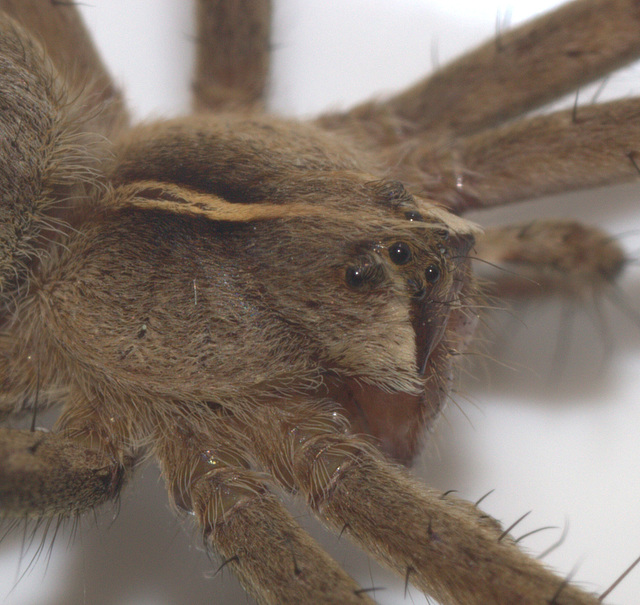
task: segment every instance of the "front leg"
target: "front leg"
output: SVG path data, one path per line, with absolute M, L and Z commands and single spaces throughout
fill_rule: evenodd
M 263 476 L 250 468 L 249 453 L 244 446 L 244 435 L 237 433 L 232 421 L 226 429 L 227 419 L 206 412 L 203 416 L 210 428 L 203 434 L 198 434 L 181 420 L 167 415 L 156 421 L 155 450 L 175 507 L 193 514 L 201 530 L 206 546 L 222 558 L 221 568 L 228 567 L 235 573 L 246 589 L 261 603 L 267 605 L 294 605 L 301 603 L 320 605 L 374 605 L 373 601 L 297 523 L 279 500 L 266 487 Z
M 254 455 L 288 488 L 300 491 L 317 514 L 336 530 L 346 534 L 380 561 L 430 596 L 447 605 L 537 605 L 549 603 L 556 605 L 597 605 L 600 601 L 597 596 L 586 592 L 555 575 L 537 560 L 525 554 L 499 523 L 472 504 L 447 494 L 421 486 L 402 469 L 383 460 L 380 453 L 360 438 L 345 434 L 343 426 L 332 413 L 312 404 L 297 402 L 262 407 L 251 430 Z

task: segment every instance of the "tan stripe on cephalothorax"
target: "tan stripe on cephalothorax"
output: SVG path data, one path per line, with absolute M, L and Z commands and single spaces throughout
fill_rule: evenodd
M 277 204 L 268 202 L 252 203 L 244 203 L 230 202 L 214 194 L 197 192 L 182 186 L 154 181 L 140 181 L 133 184 L 120 187 L 116 190 L 114 198 L 115 205 L 119 207 L 133 207 L 145 210 L 159 210 L 185 216 L 200 217 L 215 221 L 249 222 L 259 220 L 265 220 L 318 217 L 328 222 L 332 220 L 340 222 L 354 220 L 354 213 L 326 205 L 318 205 L 300 202 Z M 418 205 L 421 213 L 427 219 L 427 223 L 413 223 L 402 221 L 407 231 L 430 226 L 437 228 L 445 227 L 458 234 L 477 233 L 480 229 L 472 222 L 452 214 L 440 207 L 421 199 Z
M 279 219 L 297 217 L 325 217 L 333 214 L 330 209 L 302 203 L 278 204 L 268 203 L 232 203 L 214 194 L 203 194 L 180 186 L 152 181 L 145 181 L 118 188 L 115 198 L 116 206 L 133 207 L 148 210 L 168 211 L 178 215 L 195 217 L 199 216 L 215 221 L 248 222 L 258 220 Z

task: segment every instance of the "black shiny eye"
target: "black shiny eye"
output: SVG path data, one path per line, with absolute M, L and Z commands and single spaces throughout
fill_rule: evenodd
M 345 275 L 345 280 L 348 286 L 353 289 L 360 289 L 374 287 L 384 281 L 385 272 L 382 264 L 378 262 L 373 262 L 369 259 L 361 259 L 363 260 L 346 268 Z
M 404 214 L 405 218 L 410 221 L 421 222 L 425 221 L 424 220 L 422 216 L 419 212 L 415 211 L 411 210 L 413 211 L 406 211 Z
M 436 265 L 428 265 L 425 271 L 425 276 L 428 283 L 432 284 L 438 281 L 441 275 L 440 270 Z
M 364 284 L 366 279 L 365 270 L 363 267 L 357 266 L 351 266 L 346 269 L 345 279 L 348 286 L 354 289 L 360 289 Z
M 403 265 L 410 261 L 412 257 L 411 250 L 409 246 L 404 242 L 399 241 L 392 244 L 388 249 L 389 254 L 390 258 L 394 264 L 399 265 Z

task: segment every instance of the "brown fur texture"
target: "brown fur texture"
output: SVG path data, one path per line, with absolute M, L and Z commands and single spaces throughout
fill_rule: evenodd
M 35 36 L 5 16 L 2 55 L 7 63 L 5 123 L 5 143 L 3 263 L 0 267 L 3 293 L 0 411 L 8 417 L 37 405 L 58 404 L 63 409 L 52 434 L 3 431 L 0 504 L 8 515 L 47 516 L 80 512 L 116 495 L 139 457 L 151 453 L 159 460 L 173 504 L 194 514 L 207 543 L 260 602 L 367 602 L 368 597 L 304 533 L 268 489 L 269 481 L 304 495 L 312 510 L 441 603 L 596 603 L 598 597 L 579 590 L 522 553 L 497 522 L 462 500 L 417 486 L 394 462 L 410 463 L 448 395 L 457 362 L 473 334 L 479 300 L 468 257 L 476 236 L 499 261 L 522 263 L 535 256 L 540 274 L 552 267 L 579 275 L 595 289 L 615 278 L 623 263 L 621 253 L 595 230 L 583 228 L 596 244 L 589 247 L 604 264 L 582 265 L 583 255 L 561 268 L 555 258 L 573 258 L 554 247 L 546 256 L 535 248 L 543 238 L 559 230 L 561 243 L 574 250 L 566 224 L 519 229 L 513 254 L 492 231 L 484 240 L 473 225 L 448 212 L 505 202 L 519 186 L 526 190 L 527 175 L 488 155 L 501 131 L 483 132 L 487 118 L 469 119 L 470 128 L 435 132 L 422 122 L 421 87 L 367 109 L 302 124 L 258 114 L 264 86 L 265 45 L 245 32 L 268 32 L 263 3 L 246 3 L 247 21 L 212 2 L 200 2 L 200 40 L 220 62 L 197 62 L 195 103 L 205 114 L 123 130 L 127 119 L 115 92 L 96 102 L 91 85 L 79 90 L 76 79 L 59 73 L 46 57 Z M 628 160 L 635 152 L 625 130 L 610 147 L 627 160 L 627 170 L 612 169 L 605 151 L 595 158 L 594 185 L 635 177 Z M 629 119 L 626 105 L 596 109 L 581 132 L 600 147 L 599 133 Z M 414 124 L 397 141 L 382 140 L 361 127 L 363 114 L 384 129 L 386 119 Z M 573 186 L 575 180 L 558 181 L 542 158 L 521 161 L 553 182 L 526 193 L 542 193 Z M 505 126 L 507 141 L 520 139 L 517 132 L 539 132 L 540 119 Z M 636 7 L 610 1 L 612 21 L 631 22 Z M 571 17 L 593 32 L 587 3 L 575 3 Z M 590 67 L 591 79 L 631 56 L 626 47 L 604 66 Z M 422 174 L 442 165 L 441 190 L 424 185 Z M 467 170 L 497 184 L 486 194 L 466 177 Z M 47 462 L 58 457 L 60 477 L 50 485 L 45 482 Z M 211 93 L 205 81 L 238 90 L 238 99 Z M 561 170 L 579 174 L 586 159 L 573 155 Z M 13 167 L 26 163 L 32 168 L 12 190 Z M 564 82 L 585 65 L 556 68 Z M 544 99 L 533 89 L 517 111 Z M 100 63 L 89 54 L 87 69 L 105 77 Z M 556 16 L 533 27 L 554 32 Z M 71 28 L 84 40 L 79 21 L 51 27 Z M 20 19 L 19 11 L 9 2 L 1 8 Z M 213 27 L 211 17 L 230 20 L 223 28 Z M 55 45 L 56 36 L 39 35 L 45 45 Z M 28 111 L 41 97 L 48 101 L 40 110 Z M 568 138 L 562 127 L 550 123 L 560 139 Z M 95 132 L 111 134 L 112 149 Z M 218 32 L 238 32 L 232 43 Z M 532 35 L 525 27 L 512 43 Z

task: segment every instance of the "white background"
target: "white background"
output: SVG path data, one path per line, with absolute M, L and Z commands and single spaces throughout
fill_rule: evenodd
M 545 560 L 596 591 L 604 590 L 640 553 L 640 483 L 636 473 L 640 460 L 640 325 L 615 306 L 604 302 L 605 322 L 589 308 L 563 313 L 562 305 L 536 305 L 491 317 L 492 331 L 484 335 L 498 345 L 489 351 L 511 368 L 488 366 L 467 380 L 454 405 L 449 407 L 417 470 L 430 485 L 456 490 L 471 500 L 494 488 L 482 506 L 508 526 L 529 509 L 534 512 L 513 532 L 515 536 L 545 525 L 560 526 L 527 539 L 525 545 L 536 554 L 555 541 L 568 524 L 567 540 Z M 441 64 L 463 49 L 495 34 L 496 20 L 520 21 L 556 3 L 401 0 L 284 0 L 277 3 L 273 61 L 272 108 L 284 114 L 311 115 L 326 108 L 345 107 L 372 94 L 383 94 L 403 86 L 432 69 L 434 52 Z M 70 548 L 68 532 L 58 536 L 50 558 L 45 551 L 23 578 L 16 582 L 32 561 L 35 547 L 21 555 L 21 532 L 15 532 L 0 543 L 0 602 L 9 605 L 53 604 L 140 605 L 250 603 L 228 572 L 210 579 L 217 563 L 208 561 L 190 524 L 174 520 L 154 467 L 147 465 L 125 491 L 116 520 L 112 509 L 82 522 Z M 174 115 L 188 110 L 193 28 L 190 7 L 182 0 L 89 0 L 81 8 L 116 80 L 125 88 L 136 117 Z M 524 216 L 572 216 L 603 225 L 621 238 L 634 260 L 640 251 L 640 188 L 629 186 L 519 205 L 497 216 L 477 219 L 498 222 Z M 365 586 L 385 586 L 374 596 L 382 603 L 425 603 L 415 589 L 404 599 L 402 585 L 342 541 L 320 530 L 320 538 L 329 550 Z M 640 71 L 633 67 L 607 84 L 606 94 L 640 94 Z M 634 605 L 640 592 L 640 568 L 627 578 L 608 600 L 611 604 Z M 640 311 L 639 267 L 631 265 L 620 287 L 632 307 Z M 567 344 L 568 356 L 560 366 L 553 361 L 559 342 Z M 301 522 L 310 522 L 300 507 Z

